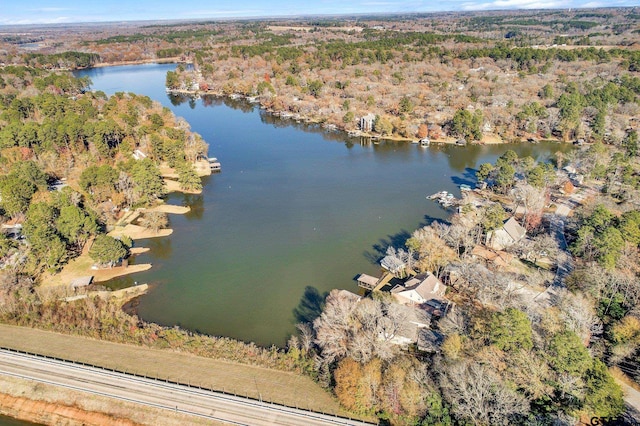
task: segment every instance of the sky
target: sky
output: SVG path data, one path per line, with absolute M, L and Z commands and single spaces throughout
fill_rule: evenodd
M 10 25 L 147 20 L 241 18 L 251 17 L 354 14 L 489 10 L 569 8 L 618 7 L 640 5 L 640 0 L 449 0 L 445 1 L 431 0 L 286 0 L 115 0 L 26 0 L 0 0 L 0 25 Z

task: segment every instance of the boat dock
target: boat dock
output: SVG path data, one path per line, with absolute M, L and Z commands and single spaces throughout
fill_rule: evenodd
M 441 191 L 436 193 L 426 197 L 426 198 L 430 200 L 434 200 L 441 204 L 444 207 L 450 207 L 457 203 L 459 200 L 456 199 L 453 194 L 446 191 Z
M 385 272 L 380 278 L 374 277 L 363 273 L 359 275 L 356 279 L 358 286 L 364 289 L 372 292 L 374 291 L 378 291 L 392 279 L 395 276 L 389 272 Z

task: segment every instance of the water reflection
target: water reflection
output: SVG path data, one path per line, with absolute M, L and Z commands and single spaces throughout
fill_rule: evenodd
M 451 180 L 455 185 L 459 186 L 463 184 L 468 185 L 472 187 L 476 184 L 477 179 L 476 178 L 476 174 L 477 170 L 473 168 L 466 168 L 463 174 L 459 176 L 451 176 Z
M 202 219 L 205 210 L 204 199 L 202 194 L 194 195 L 196 194 L 184 194 L 183 201 L 183 205 L 190 207 L 190 211 L 184 217 L 189 220 L 198 220 Z M 210 184 L 208 183 L 211 177 L 204 177 L 203 180 L 203 186 Z
M 298 305 L 293 311 L 293 315 L 296 323 L 312 323 L 315 319 L 321 315 L 325 302 L 326 297 L 328 296 L 328 292 L 321 293 L 318 289 L 312 286 L 307 286 L 304 290 L 303 295 Z
M 169 259 L 172 254 L 172 240 L 169 238 L 152 238 L 145 241 L 145 247 L 150 248 L 154 258 L 159 259 Z

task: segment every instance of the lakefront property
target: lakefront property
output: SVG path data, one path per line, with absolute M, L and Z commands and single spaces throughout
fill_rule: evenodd
M 0 346 L 107 369 L 131 382 L 147 380 L 161 388 L 156 408 L 143 408 L 142 391 L 119 403 L 108 383 L 94 400 L 80 377 L 73 390 L 60 388 L 54 367 L 32 369 L 21 353 L 22 379 L 14 376 L 8 353 L 0 358 L 0 412 L 46 424 L 77 422 L 106 425 L 125 418 L 137 424 L 188 424 L 264 418 L 275 424 L 289 422 L 275 413 L 281 410 L 308 421 L 354 424 L 573 424 L 634 420 L 640 346 L 639 288 L 640 188 L 637 130 L 640 95 L 636 7 L 619 8 L 326 17 L 45 26 L 5 26 L 0 48 Z M 217 398 L 231 399 L 258 412 L 209 404 Z M 171 385 L 200 396 L 172 401 Z

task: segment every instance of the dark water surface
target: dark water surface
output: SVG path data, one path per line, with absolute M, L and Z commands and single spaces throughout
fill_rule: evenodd
M 32 423 L 27 421 L 16 419 L 9 417 L 0 415 L 0 426 L 34 426 L 39 425 L 36 423 Z
M 193 210 L 185 216 L 173 215 L 169 218 L 174 234 L 167 238 L 136 241 L 137 245 L 151 247 L 151 252 L 138 257 L 135 262 L 153 262 L 152 270 L 113 281 L 111 286 L 124 287 L 136 281 L 152 284 L 152 290 L 139 301 L 138 313 L 144 319 L 166 325 L 177 325 L 209 334 L 227 336 L 264 345 L 283 345 L 298 321 L 310 314 L 301 304 L 336 287 L 358 292 L 353 278 L 360 272 L 378 274 L 375 262 L 389 243 L 401 244 L 413 230 L 433 219 L 445 219 L 448 213 L 424 197 L 442 189 L 457 194 L 459 183 L 473 183 L 474 168 L 484 162 L 492 162 L 508 148 L 540 160 L 561 147 L 556 144 L 481 146 L 432 146 L 425 149 L 413 144 L 380 141 L 375 143 L 348 137 L 341 133 L 328 133 L 316 127 L 276 118 L 243 101 L 206 99 L 183 102 L 168 97 L 164 90 L 165 74 L 176 66 L 152 64 L 86 70 L 79 74 L 92 78 L 93 88 L 110 94 L 121 91 L 146 95 L 168 107 L 178 116 L 184 117 L 210 145 L 209 154 L 218 157 L 222 164 L 222 173 L 206 178 L 203 195 L 172 194 L 168 203 L 190 205 Z

